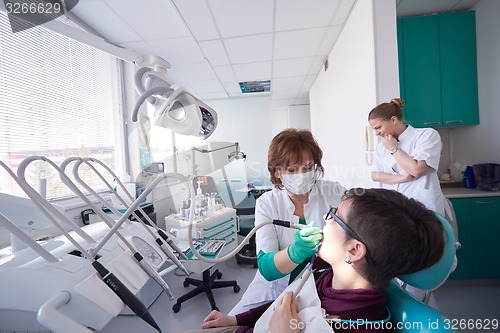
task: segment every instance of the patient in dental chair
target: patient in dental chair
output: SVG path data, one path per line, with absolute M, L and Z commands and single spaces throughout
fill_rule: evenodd
M 337 332 L 385 332 L 393 330 L 391 325 L 385 325 L 390 319 L 390 313 L 386 305 L 385 290 L 390 280 L 397 276 L 417 272 L 433 265 L 442 257 L 444 245 L 443 226 L 433 212 L 425 208 L 422 204 L 395 191 L 382 189 L 349 189 L 338 208 L 331 208 L 325 217 L 327 223 L 323 229 L 323 239 L 313 269 L 324 267 L 326 263 L 331 269 L 325 269 L 312 275 L 296 299 L 292 293 L 298 282 L 296 281 L 275 301 L 234 316 L 229 316 L 214 310 L 207 316 L 202 324 L 203 332 L 270 332 L 274 333 L 293 332 L 315 332 L 333 330 Z

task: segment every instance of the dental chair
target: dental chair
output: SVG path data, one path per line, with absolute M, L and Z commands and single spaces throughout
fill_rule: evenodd
M 397 280 L 392 280 L 387 290 L 387 303 L 391 313 L 393 326 L 397 332 L 405 333 L 448 332 L 457 332 L 450 327 L 451 322 L 441 313 L 427 304 L 412 297 Z M 441 286 L 446 280 L 454 268 L 456 245 L 455 233 L 449 221 L 438 214 L 436 215 L 442 223 L 445 231 L 445 245 L 442 258 L 437 263 L 430 267 L 421 271 L 399 277 L 403 284 L 407 284 L 423 290 L 430 291 L 434 290 Z

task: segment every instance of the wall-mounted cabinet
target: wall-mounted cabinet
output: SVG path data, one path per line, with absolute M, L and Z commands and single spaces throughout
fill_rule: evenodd
M 438 127 L 472 125 L 479 124 L 477 72 L 475 18 L 475 12 L 446 13 L 434 15 L 400 18 L 397 25 L 401 97 L 406 100 L 405 117 L 414 127 Z
M 477 198 L 469 198 L 451 199 L 457 219 L 459 238 L 461 245 L 461 249 L 457 251 L 458 265 L 455 271 L 450 275 L 450 279 L 456 280 L 469 279 L 500 279 L 500 258 L 496 255 L 498 238 L 500 235 L 500 197 L 479 197 Z

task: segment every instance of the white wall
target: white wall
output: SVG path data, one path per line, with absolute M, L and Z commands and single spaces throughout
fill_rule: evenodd
M 394 0 L 377 0 L 375 8 L 372 1 L 358 1 L 348 17 L 348 21 L 329 56 L 329 70 L 320 72 L 310 91 L 311 128 L 324 153 L 325 178 L 339 181 L 346 187 L 373 187 L 378 185 L 371 181 L 370 169 L 365 160 L 365 153 L 363 149 L 364 135 L 368 112 L 376 105 L 399 95 L 397 61 L 396 19 Z M 377 20 L 373 20 L 376 12 Z
M 247 156 L 245 164 L 248 181 L 260 179 L 262 181 L 268 180 L 267 169 L 267 153 L 269 144 L 273 136 L 271 119 L 271 106 L 269 97 L 253 97 L 251 98 L 245 98 L 225 100 L 214 100 L 206 101 L 218 114 L 218 126 L 214 133 L 207 141 L 218 141 L 239 142 L 241 151 L 245 152 Z
M 483 163 L 500 163 L 500 116 L 498 95 L 500 91 L 500 44 L 499 40 L 500 32 L 500 24 L 498 17 L 500 10 L 500 0 L 482 0 L 475 7 L 476 15 L 478 79 L 480 124 L 476 126 L 453 129 L 452 158 L 468 164 Z

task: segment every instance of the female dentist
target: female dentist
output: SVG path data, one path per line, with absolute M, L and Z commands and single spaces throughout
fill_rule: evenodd
M 277 219 L 303 224 L 310 224 L 310 228 L 295 230 L 269 224 L 262 227 L 256 232 L 256 247 L 258 255 L 258 271 L 241 300 L 228 314 L 235 315 L 277 298 L 281 293 L 295 278 L 310 260 L 315 251 L 316 246 L 322 238 L 321 230 L 325 223 L 323 216 L 331 205 L 338 205 L 346 189 L 337 182 L 321 180 L 324 170 L 321 161 L 323 152 L 309 130 L 286 129 L 274 137 L 270 145 L 268 153 L 268 169 L 270 173 L 270 180 L 276 186 L 273 190 L 265 193 L 256 201 L 255 226 Z
M 416 128 L 403 124 L 403 113 L 401 109 L 404 105 L 404 99 L 394 98 L 388 103 L 383 103 L 377 106 L 369 113 L 368 120 L 371 127 L 383 139 L 376 148 L 375 159 L 372 168 L 372 180 L 380 182 L 383 188 L 394 189 L 410 198 L 413 198 L 423 203 L 427 208 L 435 211 L 444 216 L 451 216 L 451 212 L 447 202 L 441 190 L 437 173 L 442 145 L 439 133 L 431 128 Z

